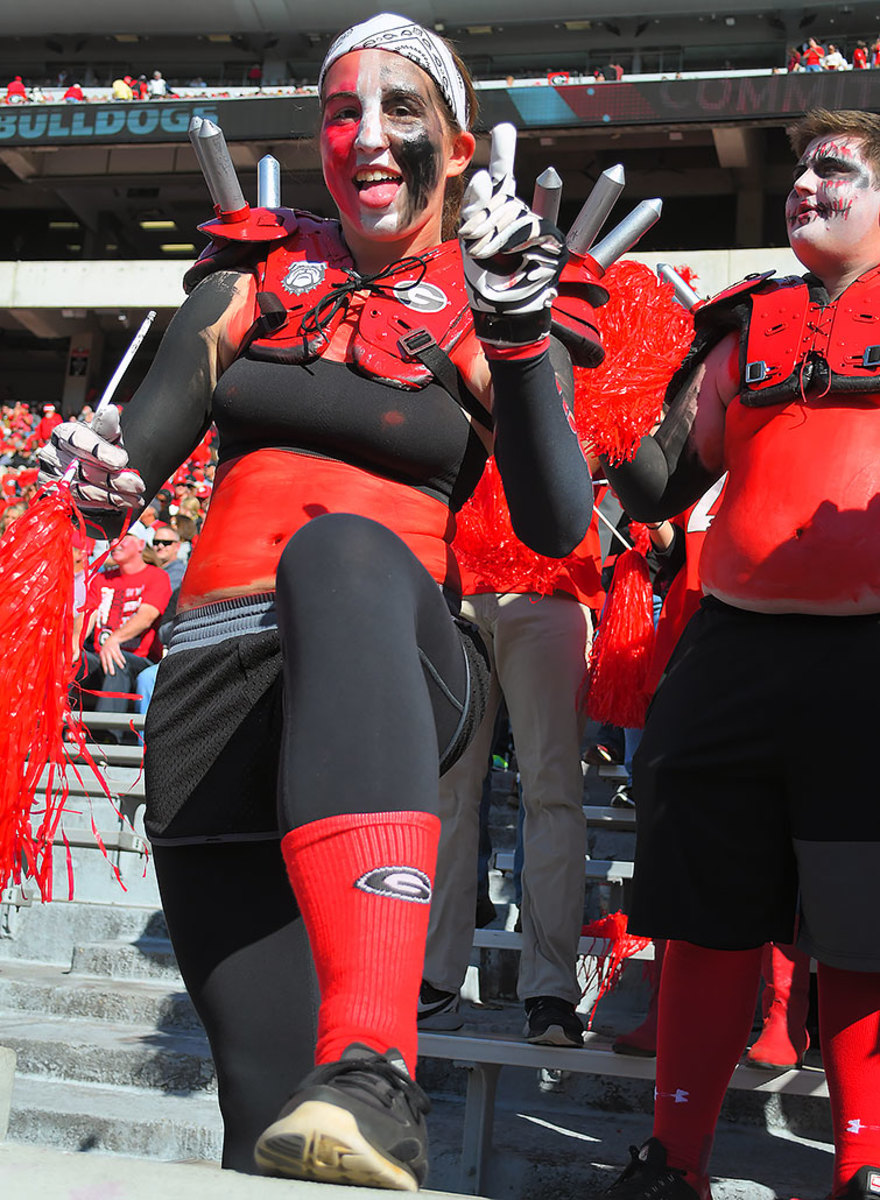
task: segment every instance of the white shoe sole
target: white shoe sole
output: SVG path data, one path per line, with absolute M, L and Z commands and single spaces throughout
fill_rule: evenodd
M 525 1038 L 529 1043 L 535 1044 L 567 1047 L 572 1048 L 582 1048 L 584 1041 L 575 1042 L 566 1033 L 561 1025 L 551 1024 L 544 1032 L 538 1035 L 529 1036 L 527 1024 L 525 1032 Z
M 353 1115 L 344 1109 L 322 1101 L 307 1101 L 266 1129 L 257 1142 L 254 1154 L 257 1165 L 263 1172 L 288 1178 L 416 1192 L 419 1184 L 410 1172 L 384 1156 L 364 1138 Z

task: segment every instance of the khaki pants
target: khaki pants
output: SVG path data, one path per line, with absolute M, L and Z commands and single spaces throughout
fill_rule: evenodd
M 479 806 L 497 710 L 502 694 L 507 704 L 521 779 L 524 811 L 524 852 L 522 920 L 523 942 L 518 985 L 520 999 L 550 994 L 577 1004 L 581 994 L 575 975 L 577 944 L 583 920 L 586 839 L 580 747 L 584 719 L 575 706 L 592 637 L 591 611 L 567 595 L 505 594 L 465 596 L 461 614 L 475 623 L 484 637 L 492 667 L 492 680 L 485 718 L 463 758 L 440 780 L 441 835 L 423 978 L 439 990 L 456 991 L 462 985 L 470 957 L 476 900 Z

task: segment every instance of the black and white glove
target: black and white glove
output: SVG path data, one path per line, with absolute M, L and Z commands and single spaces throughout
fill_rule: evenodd
M 42 486 L 60 482 L 73 462 L 78 465 L 70 484 L 72 497 L 77 504 L 90 509 L 139 509 L 143 504 L 144 483 L 139 474 L 128 467 L 128 457 L 122 442 L 118 409 L 111 403 L 95 415 L 91 424 L 71 421 L 60 424 L 53 431 L 49 443 L 38 451 L 40 466 L 39 482 Z
M 489 171 L 479 171 L 472 177 L 464 196 L 459 233 L 468 299 L 473 312 L 475 332 L 481 341 L 500 347 L 521 347 L 541 342 L 550 331 L 552 303 L 557 294 L 557 282 L 568 255 L 563 236 L 553 224 L 535 215 L 525 202 L 516 196 L 513 169 L 517 134 L 513 125 L 504 123 L 493 127 Z

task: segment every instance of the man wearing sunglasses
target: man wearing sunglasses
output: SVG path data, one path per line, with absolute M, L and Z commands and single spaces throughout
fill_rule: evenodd
M 159 565 L 167 572 L 171 582 L 172 590 L 176 591 L 182 580 L 186 565 L 184 561 L 178 557 L 181 545 L 181 538 L 175 529 L 169 525 L 156 525 L 154 527 L 154 533 L 152 545 L 159 561 Z

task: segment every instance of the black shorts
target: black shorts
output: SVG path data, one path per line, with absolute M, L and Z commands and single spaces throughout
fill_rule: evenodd
M 277 808 L 277 780 L 282 728 L 281 650 L 278 629 L 273 627 L 170 652 L 162 662 L 146 717 L 145 742 L 146 833 L 153 841 L 168 844 L 280 837 Z M 441 745 L 439 772 L 446 772 L 466 749 L 485 712 L 489 681 L 488 659 L 477 629 L 467 621 L 455 620 L 467 668 L 469 688 L 462 713 L 451 707 L 443 680 L 422 660 Z M 187 623 L 198 630 L 200 609 L 187 614 Z M 232 611 L 235 600 L 222 606 Z M 172 649 L 179 637 L 176 626 Z
M 738 610 L 708 597 L 686 629 L 654 697 L 634 766 L 634 793 L 637 809 L 637 849 L 630 927 L 637 934 L 680 939 L 719 949 L 745 949 L 769 941 L 792 942 L 798 932 L 802 947 L 819 960 L 845 969 L 880 971 L 880 931 L 873 885 L 880 872 L 880 800 L 868 756 L 877 734 L 878 689 L 880 678 L 880 615 L 837 617 L 760 614 Z

